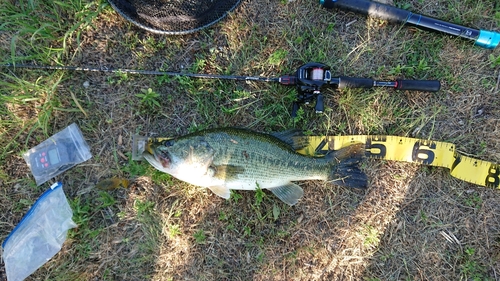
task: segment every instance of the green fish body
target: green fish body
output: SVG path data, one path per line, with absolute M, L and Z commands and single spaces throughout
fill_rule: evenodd
M 367 182 L 366 175 L 356 167 L 363 155 L 363 147 L 359 145 L 354 145 L 329 154 L 324 157 L 310 157 L 297 153 L 289 143 L 292 143 L 291 133 L 285 133 L 272 135 L 255 132 L 246 129 L 228 128 L 201 131 L 172 139 L 150 144 L 147 150 L 143 155 L 148 162 L 160 171 L 167 173 L 180 180 L 199 186 L 209 188 L 216 194 L 226 199 L 230 198 L 230 190 L 254 190 L 258 188 L 271 190 L 276 196 L 289 205 L 295 205 L 303 195 L 303 191 L 301 187 L 291 182 L 307 180 L 319 180 L 330 181 L 335 184 L 354 187 L 365 187 Z

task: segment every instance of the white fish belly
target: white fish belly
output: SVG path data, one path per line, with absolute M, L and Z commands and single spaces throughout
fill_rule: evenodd
M 275 187 L 287 184 L 290 181 L 282 180 L 275 180 L 269 179 L 271 180 L 258 180 L 250 181 L 252 180 L 232 181 L 226 182 L 225 185 L 227 188 L 235 190 L 256 190 L 258 186 L 261 189 L 263 189 Z

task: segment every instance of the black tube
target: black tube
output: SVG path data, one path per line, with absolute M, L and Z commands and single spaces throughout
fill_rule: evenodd
M 331 84 L 337 84 L 339 89 L 348 88 L 369 88 L 374 87 L 374 80 L 369 78 L 363 78 L 349 77 L 342 76 L 338 77 L 338 82 L 331 82 Z M 334 80 L 333 78 L 332 81 Z
M 332 82 L 329 84 L 337 85 L 339 89 L 348 88 L 361 88 L 384 87 L 389 87 L 398 90 L 425 91 L 434 92 L 439 91 L 440 87 L 440 81 L 436 80 L 408 80 L 386 81 L 378 81 L 371 79 L 367 78 L 363 78 L 349 77 L 342 76 L 337 78 L 332 78 Z
M 331 0 L 324 0 L 324 6 L 328 8 L 337 7 L 343 9 L 351 10 L 351 11 L 394 22 L 410 24 L 428 29 L 462 37 L 473 40 L 477 39 L 479 35 L 479 30 L 473 29 L 450 23 L 436 19 L 413 13 L 409 11 L 392 6 L 376 2 L 365 0 L 339 0 L 335 1 Z
M 395 89 L 400 90 L 421 91 L 434 92 L 439 91 L 440 87 L 441 86 L 440 81 L 434 80 L 396 80 L 397 84 L 395 88 Z

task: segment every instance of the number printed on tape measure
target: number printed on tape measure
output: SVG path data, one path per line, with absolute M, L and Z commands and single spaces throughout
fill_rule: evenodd
M 412 160 L 415 162 L 427 165 L 432 165 L 433 161 L 434 161 L 435 155 L 434 151 L 436 148 L 436 143 L 432 142 L 428 145 L 420 141 L 416 141 L 413 148 L 412 155 Z
M 488 174 L 485 181 L 485 186 L 490 187 L 498 187 L 500 183 L 499 175 L 500 175 L 499 165 L 495 164 L 491 164 L 488 170 Z
M 329 151 L 336 150 L 357 143 L 365 143 L 365 156 L 369 158 L 417 163 L 425 165 L 448 168 L 452 176 L 468 182 L 487 187 L 500 188 L 500 165 L 466 156 L 459 154 L 455 149 L 455 145 L 450 143 L 404 137 L 378 135 L 380 136 L 356 135 L 350 136 L 331 136 L 323 137 L 317 136 L 297 137 L 300 138 L 306 138 L 309 145 L 297 152 L 308 155 L 323 156 Z
M 364 154 L 368 157 L 380 159 L 384 159 L 386 156 L 387 152 L 387 148 L 385 143 L 386 139 L 387 138 L 382 138 L 374 137 L 368 137 L 365 143 L 366 153 Z

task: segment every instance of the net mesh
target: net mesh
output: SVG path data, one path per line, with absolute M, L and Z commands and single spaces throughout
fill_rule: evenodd
M 143 29 L 156 33 L 163 34 L 185 34 L 194 32 L 214 24 L 223 19 L 226 15 L 237 7 L 241 0 L 108 0 L 112 7 L 122 16 L 129 21 Z

